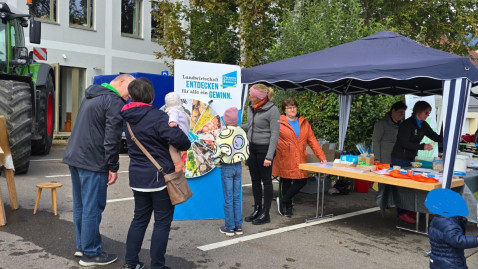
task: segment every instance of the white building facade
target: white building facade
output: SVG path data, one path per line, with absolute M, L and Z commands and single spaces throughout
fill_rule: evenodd
M 74 123 L 86 87 L 92 84 L 94 76 L 137 72 L 161 74 L 162 71 L 169 71 L 163 60 L 155 58 L 155 52 L 162 50 L 152 36 L 153 23 L 151 16 L 152 5 L 150 0 L 32 0 L 32 14 L 42 22 L 42 37 L 41 44 L 37 45 L 30 44 L 28 38 L 28 28 L 24 28 L 26 43 L 30 52 L 34 47 L 47 48 L 47 60 L 38 62 L 48 63 L 55 67 L 56 78 L 55 135 L 67 135 Z M 29 14 L 29 10 L 25 0 L 11 0 L 6 2 L 15 13 Z

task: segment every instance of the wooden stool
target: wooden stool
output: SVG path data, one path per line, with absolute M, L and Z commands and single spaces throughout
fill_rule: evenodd
M 56 188 L 61 188 L 62 184 L 61 183 L 53 182 L 47 182 L 45 183 L 40 183 L 35 186 L 39 189 L 38 190 L 33 214 L 36 214 L 40 198 L 42 191 L 42 189 L 51 189 L 52 195 L 52 207 L 55 216 L 57 215 L 56 192 Z

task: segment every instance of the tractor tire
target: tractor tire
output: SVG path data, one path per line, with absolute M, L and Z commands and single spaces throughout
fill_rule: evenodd
M 9 80 L 0 80 L 0 115 L 5 115 L 8 132 L 10 147 L 16 174 L 23 174 L 27 172 L 29 167 L 29 162 L 31 151 L 32 110 L 31 88 L 29 83 Z
M 47 82 L 45 86 L 37 87 L 39 95 L 39 101 L 38 130 L 38 134 L 42 138 L 38 140 L 32 140 L 31 151 L 32 155 L 45 155 L 49 153 L 51 148 L 53 139 L 54 119 L 54 109 L 55 105 L 54 90 L 54 84 L 52 75 L 50 74 L 48 78 Z

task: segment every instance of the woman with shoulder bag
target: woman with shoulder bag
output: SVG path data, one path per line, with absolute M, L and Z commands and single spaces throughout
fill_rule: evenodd
M 177 127 L 168 127 L 169 116 L 151 104 L 155 97 L 153 85 L 147 78 L 138 78 L 129 85 L 128 90 L 131 97 L 131 102 L 123 107 L 121 115 L 129 124 L 134 135 L 152 156 L 157 163 L 163 168 L 162 172 L 158 170 L 132 139 L 130 132 L 125 132 L 128 145 L 128 153 L 130 158 L 129 173 L 129 184 L 133 191 L 135 205 L 134 216 L 129 229 L 126 242 L 125 268 L 144 268 L 144 263 L 139 261 L 139 255 L 146 230 L 154 211 L 154 226 L 152 234 L 150 251 L 151 259 L 151 268 L 158 269 L 166 268 L 165 263 L 165 256 L 171 224 L 173 218 L 174 208 L 169 197 L 163 173 L 168 174 L 174 172 L 175 168 L 169 152 L 169 144 L 180 150 L 187 150 L 190 146 L 190 142 L 187 136 Z

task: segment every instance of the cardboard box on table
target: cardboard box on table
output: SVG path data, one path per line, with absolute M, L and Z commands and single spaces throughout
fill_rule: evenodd
M 359 161 L 361 161 L 367 165 L 373 165 L 374 163 L 374 154 L 363 154 L 359 155 Z
M 359 165 L 356 167 L 368 171 L 373 171 L 375 170 L 374 161 L 374 154 L 364 154 L 366 153 L 359 155 Z M 363 193 L 367 193 L 371 185 L 371 183 L 367 181 L 356 179 L 354 179 L 354 191 L 357 192 Z
M 357 166 L 357 168 L 363 169 L 369 171 L 373 171 L 375 170 L 374 161 L 374 154 L 362 154 L 360 155 L 359 156 L 359 163 Z M 361 164 L 361 162 L 365 164 L 366 165 Z
M 333 162 L 335 157 L 335 153 L 336 143 L 326 143 L 321 145 L 323 151 L 325 155 L 328 162 Z M 311 175 L 308 179 L 307 184 L 300 191 L 309 194 L 313 194 L 317 193 L 317 182 L 315 178 Z M 316 163 L 321 162 L 315 155 L 311 148 L 308 146 L 306 147 L 307 153 L 307 163 Z M 324 180 L 325 190 L 326 191 L 331 188 L 332 183 L 330 178 L 326 177 Z M 320 176 L 325 176 L 324 174 Z
M 334 162 L 333 165 L 333 167 L 347 167 L 356 168 L 357 166 L 357 164 L 347 163 L 341 163 L 337 162 L 339 163 Z
M 359 161 L 359 155 L 344 154 L 342 155 L 341 155 L 339 159 L 334 160 L 333 165 L 333 167 L 349 167 L 356 168 Z
M 336 144 L 337 143 L 325 143 L 320 145 L 325 155 L 328 162 L 333 162 L 335 158 Z M 311 155 L 312 158 L 316 158 L 316 157 L 311 149 L 307 146 L 308 159 L 310 154 Z M 307 162 L 309 162 L 308 160 Z

